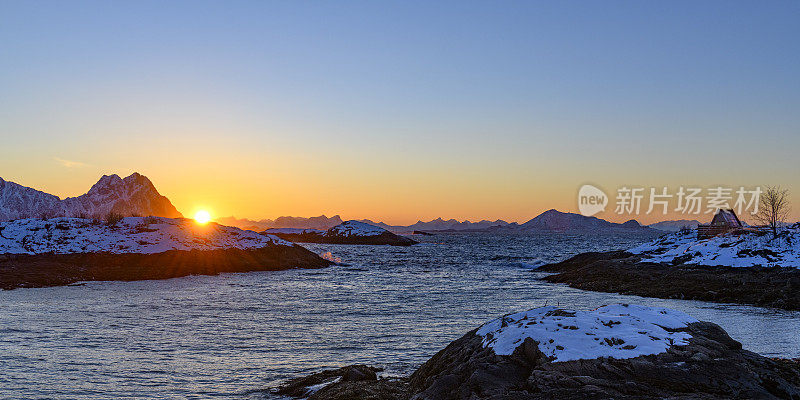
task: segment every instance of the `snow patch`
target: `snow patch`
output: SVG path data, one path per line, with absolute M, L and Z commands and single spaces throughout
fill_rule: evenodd
M 755 266 L 774 267 L 778 266 L 800 268 L 800 228 L 796 224 L 782 231 L 778 238 L 773 238 L 771 233 L 744 232 L 723 234 L 709 239 L 698 240 L 695 230 L 679 232 L 663 236 L 651 242 L 629 249 L 629 253 L 642 255 L 645 262 L 670 263 L 677 259 L 681 262 L 701 265 L 716 266 L 747 267 Z
M 200 225 L 191 220 L 156 217 L 126 217 L 113 226 L 87 219 L 62 217 L 45 220 L 37 219 L 25 219 L 7 222 L 0 222 L 0 254 L 30 254 L 53 253 L 61 254 L 95 252 L 152 254 L 172 250 L 213 250 L 230 248 L 253 249 L 276 245 L 293 246 L 292 243 L 271 235 L 264 235 L 254 232 L 212 223 Z
M 497 355 L 509 355 L 529 337 L 538 342 L 540 350 L 555 362 L 606 357 L 623 359 L 662 353 L 672 346 L 687 345 L 691 335 L 678 330 L 686 328 L 688 324 L 699 321 L 684 313 L 664 308 L 618 304 L 601 307 L 592 311 L 571 311 L 549 306 L 509 315 L 490 321 L 478 329 L 477 334 L 483 337 L 483 346 L 492 348 Z
M 341 377 L 337 377 L 334 379 L 330 380 L 314 385 L 313 385 L 306 387 L 306 391 L 305 396 L 309 396 L 328 386 L 338 382 L 341 380 Z

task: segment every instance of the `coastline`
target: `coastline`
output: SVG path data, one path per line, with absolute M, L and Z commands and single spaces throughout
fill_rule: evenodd
M 267 247 L 250 249 L 231 248 L 210 250 L 171 250 L 153 254 L 100 252 L 92 253 L 48 254 L 0 254 L 0 288 L 7 290 L 22 288 L 61 286 L 83 281 L 126 281 L 167 279 L 195 275 L 216 275 L 220 273 L 233 272 L 270 271 L 299 268 L 322 268 L 335 264 L 298 245 L 275 245 Z
M 556 273 L 539 279 L 553 283 L 561 283 L 583 290 L 670 299 L 696 300 L 720 303 L 732 303 L 790 310 L 800 310 L 800 270 L 788 267 L 746 267 L 708 266 L 692 264 L 674 264 L 643 262 L 641 256 L 624 251 L 605 252 L 592 252 L 580 254 L 561 262 L 544 265 L 536 270 Z

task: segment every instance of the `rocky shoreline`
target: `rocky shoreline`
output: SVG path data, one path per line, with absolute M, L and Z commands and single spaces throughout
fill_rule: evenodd
M 333 263 L 298 245 L 276 245 L 267 247 L 252 249 L 243 249 L 233 248 L 213 250 L 172 250 L 152 254 L 130 253 L 19 254 L 0 254 L 0 289 L 7 289 L 61 286 L 83 281 L 126 281 L 167 279 L 195 275 L 215 275 L 228 272 L 270 271 L 297 268 L 322 268 L 332 265 Z
M 584 313 L 557 309 L 532 310 L 540 319 L 526 313 L 502 317 L 466 334 L 436 354 L 408 377 L 379 377 L 377 368 L 359 365 L 330 370 L 291 380 L 275 390 L 276 394 L 313 400 L 524 400 L 565 399 L 726 399 L 731 398 L 800 399 L 800 361 L 767 358 L 746 350 L 716 324 L 693 320 L 678 321 L 671 310 L 631 306 L 631 314 L 608 315 L 604 317 L 596 311 Z M 635 351 L 635 341 L 625 342 L 622 338 L 644 333 L 645 342 L 638 342 L 646 348 L 647 335 L 662 339 L 667 335 L 684 338 L 670 343 L 663 351 L 644 351 L 636 357 L 569 357 L 576 350 L 592 350 L 578 341 L 593 343 L 579 329 L 587 329 L 585 322 L 594 319 L 613 335 L 595 343 L 595 348 L 614 348 L 616 352 Z M 526 335 L 513 336 L 515 348 L 508 355 L 493 341 L 520 327 L 528 328 L 532 334 L 554 335 L 556 341 L 538 341 Z M 642 328 L 642 316 L 652 316 L 655 325 L 664 324 L 664 330 Z M 542 328 L 547 320 L 558 323 L 558 329 Z M 629 305 L 617 305 L 615 310 L 626 309 Z M 494 336 L 485 331 L 488 325 Z
M 788 267 L 737 267 L 643 262 L 642 257 L 622 250 L 602 253 L 584 253 L 558 263 L 545 265 L 536 270 L 556 273 L 540 279 L 554 283 L 563 283 L 578 289 L 659 298 L 696 300 L 723 303 L 733 303 L 800 311 L 800 269 Z
M 0 288 L 7 289 L 66 285 L 82 281 L 127 281 L 176 278 L 191 275 L 214 275 L 225 272 L 240 272 L 327 267 L 333 263 L 302 247 L 276 237 L 211 223 L 199 224 L 189 220 L 153 217 L 127 217 L 105 223 L 81 218 L 27 219 L 0 223 Z

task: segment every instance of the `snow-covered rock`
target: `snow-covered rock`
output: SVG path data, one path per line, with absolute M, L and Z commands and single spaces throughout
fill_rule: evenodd
M 492 321 L 454 341 L 423 364 L 409 378 L 407 392 L 397 396 L 385 395 L 381 399 L 462 400 L 513 399 L 518 400 L 566 399 L 658 399 L 793 398 L 800 395 L 800 364 L 794 361 L 770 359 L 742 349 L 742 344 L 734 340 L 717 324 L 700 321 L 674 310 L 628 305 L 610 305 L 589 312 L 565 310 L 547 307 L 511 315 Z M 339 383 L 326 388 L 315 397 L 321 399 L 353 398 L 345 384 Z M 377 384 L 363 391 L 369 393 L 383 389 Z
M 774 267 L 778 266 L 800 268 L 800 228 L 796 225 L 786 229 L 775 239 L 771 233 L 760 233 L 744 231 L 727 233 L 708 239 L 698 240 L 696 230 L 687 230 L 663 236 L 651 242 L 629 249 L 628 252 L 643 256 L 642 261 L 650 262 L 692 264 L 715 266 L 748 267 L 755 266 Z
M 370 236 L 376 236 L 388 232 L 387 230 L 373 225 L 357 221 L 351 220 L 333 227 L 324 233 L 325 236 L 341 236 L 346 237 L 357 236 L 361 237 Z
M 240 249 L 254 249 L 275 245 L 292 246 L 292 243 L 271 235 L 264 235 L 251 231 L 211 223 L 204 225 L 197 224 L 193 220 L 156 217 L 127 217 L 112 225 L 89 219 L 61 217 L 46 220 L 36 219 L 24 219 L 7 222 L 0 222 L 0 254 L 39 254 L 48 253 L 61 254 L 106 252 L 111 253 L 133 253 L 150 254 L 173 250 L 211 250 L 235 248 Z
M 676 331 L 697 320 L 681 312 L 668 309 L 622 304 L 601 307 L 592 311 L 570 311 L 548 306 L 509 315 L 490 321 L 479 328 L 477 334 L 483 337 L 483 346 L 492 348 L 497 355 L 509 355 L 528 337 L 538 342 L 539 350 L 555 362 L 606 357 L 624 359 L 665 352 L 670 346 L 687 344 L 691 336 L 684 332 Z
M 182 217 L 168 199 L 160 194 L 148 178 L 138 173 L 134 173 L 124 179 L 115 174 L 102 176 L 99 181 L 93 185 L 87 193 L 80 196 L 63 199 L 22 185 L 0 179 L 0 221 L 5 221 L 24 218 L 55 217 L 102 216 L 112 212 L 127 216 L 136 215 L 178 218 Z

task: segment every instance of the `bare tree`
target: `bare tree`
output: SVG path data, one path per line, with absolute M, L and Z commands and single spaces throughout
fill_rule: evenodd
M 759 203 L 759 208 L 758 213 L 754 215 L 754 219 L 760 223 L 770 228 L 773 234 L 773 237 L 777 237 L 777 231 L 780 224 L 788 217 L 790 210 L 788 189 L 782 189 L 778 186 L 767 186 L 761 195 Z

